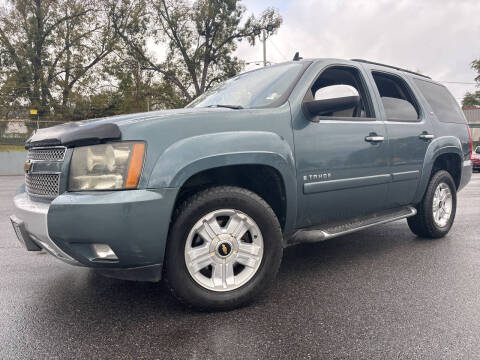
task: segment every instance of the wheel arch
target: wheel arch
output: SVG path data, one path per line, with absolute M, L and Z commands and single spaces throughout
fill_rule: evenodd
M 283 232 L 287 225 L 287 192 L 284 179 L 279 171 L 270 165 L 260 164 L 239 164 L 217 167 L 208 169 L 198 172 L 193 175 L 183 183 L 178 192 L 174 207 L 176 208 L 185 200 L 194 194 L 207 188 L 218 186 L 234 186 L 246 189 L 255 193 L 265 200 L 273 210 L 277 217 Z
M 284 233 L 289 233 L 293 231 L 295 224 L 297 205 L 297 201 L 295 169 L 293 153 L 289 144 L 281 137 L 275 133 L 259 131 L 241 131 L 207 134 L 184 139 L 170 146 L 158 159 L 150 176 L 148 188 L 160 188 L 165 187 L 178 189 L 176 204 L 185 196 L 185 188 L 194 185 L 199 189 L 207 184 L 243 186 L 250 190 L 258 192 L 259 187 L 251 184 L 257 182 L 261 176 L 268 175 L 271 184 L 281 184 L 280 194 L 283 200 L 282 205 L 278 205 L 271 199 L 265 199 L 282 219 Z M 235 175 L 244 174 L 243 178 L 237 176 L 224 176 L 230 171 Z M 218 181 L 211 181 L 216 176 L 222 176 Z M 266 192 L 260 192 L 260 196 L 265 197 Z M 250 178 L 250 182 L 243 179 Z M 237 181 L 231 180 L 235 177 Z
M 422 199 L 432 175 L 438 170 L 442 169 L 448 171 L 452 176 L 458 189 L 461 183 L 463 156 L 462 147 L 459 139 L 452 136 L 448 136 L 444 137 L 438 138 L 431 142 L 426 153 L 422 170 L 422 174 L 418 188 L 414 199 L 414 203 L 419 203 Z

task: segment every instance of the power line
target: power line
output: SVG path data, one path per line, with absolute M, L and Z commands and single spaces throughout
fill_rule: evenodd
M 270 39 L 270 42 L 280 54 L 283 58 L 285 60 L 289 59 L 285 56 L 285 55 L 276 45 L 273 41 L 274 40 Z
M 260 61 L 253 61 L 245 62 L 245 65 L 252 65 L 250 64 L 261 65 L 263 62 L 263 60 L 258 60 Z M 275 64 L 276 64 L 276 62 L 268 61 L 267 62 L 268 65 Z
M 454 81 L 444 81 L 436 80 L 440 83 L 452 84 L 469 85 L 480 85 L 479 83 L 475 82 Z M 1 87 L 5 88 L 20 89 L 32 89 L 32 87 L 26 86 L 25 86 L 2 85 Z M 283 58 L 284 60 L 287 59 L 287 58 L 283 52 L 276 46 L 274 42 L 270 39 L 270 42 L 280 54 Z M 264 60 L 261 60 L 257 61 L 253 61 L 245 62 L 245 64 L 249 64 L 254 63 L 261 62 Z M 274 64 L 277 62 L 269 61 L 267 61 Z M 129 92 L 127 91 L 120 91 L 123 92 Z

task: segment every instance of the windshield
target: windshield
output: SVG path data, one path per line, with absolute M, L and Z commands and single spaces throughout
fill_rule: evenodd
M 291 88 L 304 67 L 306 63 L 300 63 L 288 63 L 271 66 L 245 73 L 232 78 L 217 86 L 209 90 L 189 104 L 187 107 L 219 107 L 224 106 L 238 109 L 243 108 L 256 108 L 277 106 L 285 102 Z

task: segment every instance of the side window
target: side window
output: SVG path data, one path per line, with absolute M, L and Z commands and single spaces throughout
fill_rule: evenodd
M 374 116 L 368 95 L 361 75 L 358 69 L 346 66 L 335 66 L 328 68 L 322 72 L 315 82 L 306 96 L 305 100 L 331 100 L 332 109 L 327 111 L 322 112 L 321 117 L 352 118 L 370 118 Z M 353 97 L 359 101 L 353 101 L 354 105 L 347 105 L 353 102 L 351 101 L 344 102 L 343 99 L 352 99 Z M 342 104 L 348 104 L 343 107 Z
M 445 122 L 466 123 L 464 116 L 457 102 L 445 87 L 431 82 L 418 79 L 415 78 L 414 81 L 430 105 L 435 114 L 440 121 Z
M 411 90 L 405 81 L 396 75 L 379 72 L 372 72 L 374 80 L 379 92 L 387 118 L 387 120 L 398 121 L 415 122 L 419 120 L 419 108 Z

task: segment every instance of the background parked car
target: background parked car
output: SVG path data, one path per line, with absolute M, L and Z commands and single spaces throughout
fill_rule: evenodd
M 473 169 L 474 173 L 476 171 L 480 171 L 480 146 L 477 146 L 474 152 L 472 152 L 472 157 Z

